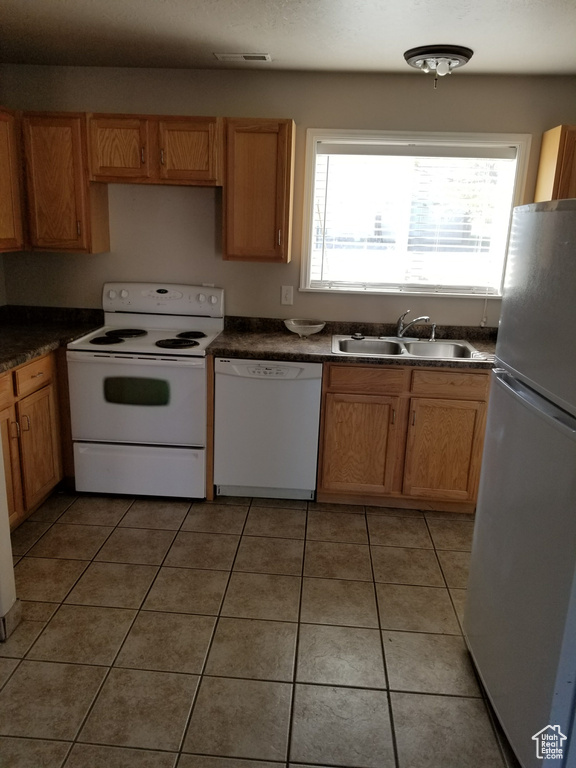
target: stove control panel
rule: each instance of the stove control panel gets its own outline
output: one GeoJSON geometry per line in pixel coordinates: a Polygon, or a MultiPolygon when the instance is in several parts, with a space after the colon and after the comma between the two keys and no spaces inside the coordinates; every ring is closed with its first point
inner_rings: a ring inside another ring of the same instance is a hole
{"type": "Polygon", "coordinates": [[[171,284],[139,283],[106,283],[103,288],[103,308],[105,312],[125,312],[220,317],[224,317],[224,289],[210,286],[198,286],[171,284]]]}

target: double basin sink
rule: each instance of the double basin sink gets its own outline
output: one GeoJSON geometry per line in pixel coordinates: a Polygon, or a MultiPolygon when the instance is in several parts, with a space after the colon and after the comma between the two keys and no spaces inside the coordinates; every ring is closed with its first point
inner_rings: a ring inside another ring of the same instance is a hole
{"type": "Polygon", "coordinates": [[[476,349],[465,340],[427,340],[390,337],[367,337],[356,338],[349,336],[333,335],[331,352],[334,354],[369,357],[397,357],[435,359],[453,359],[470,358],[480,356],[476,349]]]}

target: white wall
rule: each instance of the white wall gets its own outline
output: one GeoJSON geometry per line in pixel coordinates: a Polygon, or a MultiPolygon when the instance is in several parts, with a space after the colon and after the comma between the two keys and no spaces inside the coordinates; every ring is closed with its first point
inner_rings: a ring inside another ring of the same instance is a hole
{"type": "MultiPolygon", "coordinates": [[[[478,325],[483,313],[484,300],[416,297],[338,296],[295,292],[294,307],[280,305],[281,285],[299,285],[305,135],[306,127],[530,133],[534,137],[525,200],[532,200],[541,133],[559,123],[576,123],[576,77],[487,77],[458,73],[440,82],[435,92],[431,80],[420,73],[389,75],[88,68],[0,65],[0,104],[17,109],[267,117],[292,117],[297,123],[293,244],[292,262],[288,265],[239,264],[221,261],[220,191],[198,188],[110,186],[111,252],[103,255],[11,254],[4,257],[6,302],[17,304],[99,307],[101,284],[107,280],[160,280],[178,282],[213,282],[226,288],[228,314],[270,317],[313,316],[331,320],[392,321],[409,306],[417,314],[426,312],[439,324],[478,325]]],[[[498,324],[499,301],[489,300],[489,326],[498,324]]]]}

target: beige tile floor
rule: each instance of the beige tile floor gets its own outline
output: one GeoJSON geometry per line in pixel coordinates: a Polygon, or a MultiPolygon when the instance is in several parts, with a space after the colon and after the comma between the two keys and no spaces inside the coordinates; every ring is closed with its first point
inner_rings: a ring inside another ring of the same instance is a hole
{"type": "Polygon", "coordinates": [[[281,766],[341,766],[345,768],[502,768],[512,763],[502,739],[496,732],[467,655],[460,626],[474,521],[457,515],[258,499],[222,499],[214,503],[55,494],[12,535],[17,587],[25,618],[11,638],[0,646],[0,766],[10,768],[275,768],[281,766]]]}

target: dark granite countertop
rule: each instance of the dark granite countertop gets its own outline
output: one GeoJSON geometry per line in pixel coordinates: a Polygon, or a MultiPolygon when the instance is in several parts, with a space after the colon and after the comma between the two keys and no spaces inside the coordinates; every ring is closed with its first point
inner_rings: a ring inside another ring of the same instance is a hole
{"type": "Polygon", "coordinates": [[[97,310],[53,310],[49,308],[2,307],[0,313],[0,372],[6,371],[40,356],[51,352],[101,325],[103,321],[101,312],[97,310]]]}
{"type": "Polygon", "coordinates": [[[250,359],[319,362],[359,363],[377,365],[401,365],[479,369],[492,369],[494,361],[496,329],[453,327],[437,327],[437,338],[463,339],[469,341],[481,355],[477,358],[466,358],[445,360],[399,357],[380,358],[332,354],[331,339],[333,334],[347,335],[359,331],[367,335],[395,336],[394,326],[350,323],[327,323],[322,332],[302,339],[287,330],[282,321],[241,318],[227,318],[225,330],[207,348],[208,353],[217,357],[230,357],[250,359]]]}
{"type": "MultiPolygon", "coordinates": [[[[380,324],[329,322],[321,333],[302,339],[287,330],[282,320],[234,317],[227,317],[224,331],[208,348],[208,353],[215,356],[253,359],[319,362],[341,362],[377,365],[402,365],[480,369],[493,368],[496,333],[496,328],[437,327],[437,338],[466,339],[482,354],[477,358],[442,360],[395,357],[381,358],[337,355],[331,352],[331,338],[333,334],[347,335],[358,331],[368,335],[394,336],[394,326],[380,324]]],[[[91,310],[32,307],[1,307],[0,312],[0,373],[55,350],[103,324],[103,313],[99,310],[91,310]]],[[[417,330],[425,339],[430,330],[425,326],[417,330]]]]}

